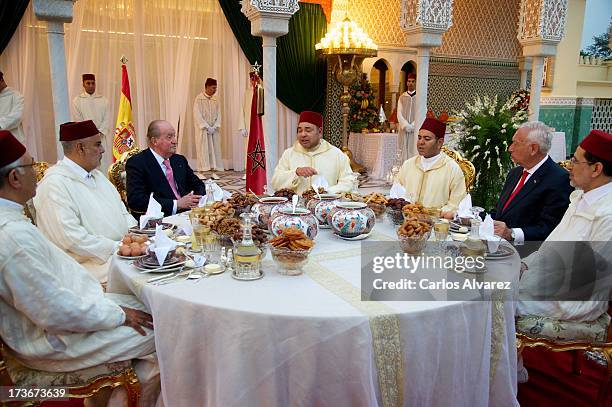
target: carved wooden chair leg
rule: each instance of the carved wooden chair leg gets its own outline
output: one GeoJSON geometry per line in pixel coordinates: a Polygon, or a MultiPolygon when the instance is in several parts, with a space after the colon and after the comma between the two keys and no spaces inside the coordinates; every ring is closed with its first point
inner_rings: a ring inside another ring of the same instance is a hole
{"type": "Polygon", "coordinates": [[[126,377],[124,383],[124,387],[126,391],[127,395],[128,403],[128,407],[138,407],[141,394],[141,385],[138,379],[134,370],[130,368],[130,370],[126,372],[126,377]]]}
{"type": "Polygon", "coordinates": [[[607,375],[603,382],[600,386],[598,394],[597,406],[604,407],[609,405],[606,402],[609,388],[612,387],[612,349],[605,349],[603,353],[607,361],[607,375]]]}
{"type": "Polygon", "coordinates": [[[584,351],[580,350],[575,350],[571,352],[572,354],[572,365],[573,373],[576,375],[581,375],[581,371],[582,359],[584,356],[584,351]]]}

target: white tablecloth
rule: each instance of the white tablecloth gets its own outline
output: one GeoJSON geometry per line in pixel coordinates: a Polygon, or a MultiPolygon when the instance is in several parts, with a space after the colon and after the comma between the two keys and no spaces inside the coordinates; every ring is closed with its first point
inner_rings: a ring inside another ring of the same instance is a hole
{"type": "Polygon", "coordinates": [[[350,133],[348,146],[357,162],[363,165],[367,168],[369,176],[374,179],[384,179],[394,164],[398,150],[397,133],[350,133]]]}
{"type": "MultiPolygon", "coordinates": [[[[196,284],[190,281],[158,286],[144,284],[151,275],[140,275],[128,262],[115,258],[111,267],[109,290],[113,292],[135,293],[151,311],[154,319],[157,353],[160,364],[164,400],[167,406],[246,406],[250,407],[319,406],[383,406],[376,361],[381,349],[386,356],[395,355],[400,364],[398,386],[384,387],[401,393],[404,406],[516,406],[516,357],[513,303],[477,301],[467,302],[359,302],[361,243],[338,240],[327,230],[320,230],[305,274],[293,278],[275,273],[269,252],[265,261],[265,278],[251,282],[234,281],[228,273],[210,277],[196,284]],[[375,351],[374,345],[377,330],[372,329],[375,309],[388,309],[399,318],[399,346],[394,350],[392,341],[375,351]]],[[[518,276],[519,259],[516,253],[512,258],[487,264],[490,269],[497,268],[518,276]]],[[[389,240],[394,234],[392,227],[385,222],[376,225],[370,240],[389,240]]]]}

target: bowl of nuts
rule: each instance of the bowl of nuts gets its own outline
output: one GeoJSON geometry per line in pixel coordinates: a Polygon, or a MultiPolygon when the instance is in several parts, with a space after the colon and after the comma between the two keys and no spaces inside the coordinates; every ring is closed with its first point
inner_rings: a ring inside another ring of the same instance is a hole
{"type": "Polygon", "coordinates": [[[227,201],[235,211],[235,217],[240,218],[240,214],[247,212],[249,212],[252,206],[253,205],[258,202],[258,197],[250,193],[244,194],[238,192],[234,192],[228,201],[227,201]]]}
{"type": "Polygon", "coordinates": [[[430,236],[432,227],[431,222],[424,221],[414,217],[406,219],[397,231],[400,248],[406,253],[411,254],[421,254],[423,251],[430,236]]]}
{"type": "Polygon", "coordinates": [[[364,199],[365,202],[370,209],[372,209],[376,217],[380,219],[385,213],[386,209],[387,199],[383,194],[379,193],[372,193],[365,196],[364,199]]]}
{"type": "Polygon", "coordinates": [[[386,212],[387,216],[391,221],[395,225],[400,225],[404,222],[404,217],[402,213],[402,208],[409,202],[402,198],[389,198],[386,204],[387,208],[386,212]]]}
{"type": "Polygon", "coordinates": [[[273,260],[279,266],[278,273],[286,275],[298,275],[303,273],[303,266],[307,263],[309,255],[314,245],[314,241],[306,236],[300,229],[294,228],[288,228],[283,230],[282,234],[270,240],[270,250],[273,260]]]}
{"type": "Polygon", "coordinates": [[[402,211],[404,219],[412,218],[416,218],[423,221],[428,222],[431,218],[428,208],[423,207],[420,203],[410,203],[402,206],[402,211]]]}

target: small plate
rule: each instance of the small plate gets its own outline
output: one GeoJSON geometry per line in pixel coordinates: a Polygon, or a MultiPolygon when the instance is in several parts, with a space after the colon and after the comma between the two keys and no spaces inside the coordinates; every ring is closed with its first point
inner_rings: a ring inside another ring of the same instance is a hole
{"type": "MultiPolygon", "coordinates": [[[[152,236],[155,235],[155,228],[151,228],[139,229],[138,226],[135,226],[129,229],[129,233],[144,234],[148,236],[152,236]]],[[[162,223],[162,230],[165,230],[174,228],[174,225],[170,223],[162,223]]]]}
{"type": "Polygon", "coordinates": [[[513,248],[505,244],[500,244],[496,252],[492,253],[488,253],[485,255],[485,259],[490,260],[503,259],[511,256],[515,253],[514,252],[513,248]]]}
{"type": "Polygon", "coordinates": [[[234,270],[231,274],[232,278],[242,281],[252,281],[260,279],[264,277],[264,272],[262,271],[260,271],[259,275],[252,277],[248,276],[250,277],[237,276],[234,270]]]}
{"type": "Polygon", "coordinates": [[[186,262],[182,262],[172,266],[158,270],[154,269],[140,267],[140,266],[136,265],[136,262],[134,262],[133,265],[135,268],[141,271],[145,274],[144,272],[149,273],[168,273],[177,271],[183,268],[185,263],[186,262]]]}
{"type": "Polygon", "coordinates": [[[364,234],[354,237],[345,237],[340,235],[336,233],[334,233],[335,236],[341,239],[349,241],[356,241],[363,240],[369,237],[370,233],[366,234],[364,234]]]}
{"type": "Polygon", "coordinates": [[[122,256],[119,251],[118,249],[115,253],[116,256],[121,259],[128,260],[134,260],[147,256],[146,254],[141,255],[137,256],[122,256]]]}

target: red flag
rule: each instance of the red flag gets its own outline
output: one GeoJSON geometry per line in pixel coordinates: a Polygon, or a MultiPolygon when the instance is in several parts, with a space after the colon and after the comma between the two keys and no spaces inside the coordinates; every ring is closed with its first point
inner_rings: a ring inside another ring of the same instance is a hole
{"type": "Polygon", "coordinates": [[[266,161],[264,137],[262,121],[261,117],[258,113],[258,95],[257,82],[254,82],[253,91],[253,95],[251,107],[250,126],[247,153],[246,178],[246,189],[252,191],[258,195],[263,195],[266,182],[266,161]]]}
{"type": "Polygon", "coordinates": [[[113,162],[120,159],[123,154],[137,147],[136,142],[136,136],[132,119],[132,109],[129,80],[127,69],[124,62],[122,65],[122,83],[120,101],[113,145],[113,162]]]}

